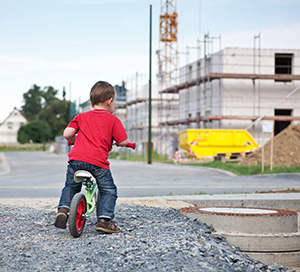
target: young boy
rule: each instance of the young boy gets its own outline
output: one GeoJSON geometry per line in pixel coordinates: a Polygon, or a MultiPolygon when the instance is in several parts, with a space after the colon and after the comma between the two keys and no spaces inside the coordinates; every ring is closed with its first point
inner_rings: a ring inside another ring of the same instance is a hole
{"type": "Polygon", "coordinates": [[[54,225],[59,228],[66,228],[67,219],[71,201],[74,195],[81,191],[81,183],[75,183],[74,179],[74,173],[78,170],[88,170],[96,179],[101,199],[97,215],[98,219],[96,227],[96,231],[102,231],[108,233],[117,233],[122,231],[112,220],[114,217],[114,212],[117,196],[117,189],[110,171],[108,159],[110,151],[114,140],[118,146],[125,146],[128,142],[125,130],[120,120],[112,114],[114,110],[115,96],[115,91],[111,84],[103,81],[98,81],[92,88],[90,92],[90,100],[93,110],[83,113],[78,114],[68,125],[64,131],[64,137],[71,142],[75,142],[74,146],[69,153],[69,158],[66,176],[65,186],[62,191],[58,207],[58,212],[55,219],[54,225]],[[77,134],[76,141],[75,141],[75,134],[77,134]]]}

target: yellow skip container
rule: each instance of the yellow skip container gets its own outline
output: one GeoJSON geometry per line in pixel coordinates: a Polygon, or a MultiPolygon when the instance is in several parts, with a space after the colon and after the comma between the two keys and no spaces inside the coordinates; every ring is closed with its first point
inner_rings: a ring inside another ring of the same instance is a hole
{"type": "Polygon", "coordinates": [[[198,158],[205,157],[230,157],[233,153],[238,154],[242,154],[255,151],[259,146],[249,133],[247,130],[214,129],[187,129],[187,130],[179,132],[179,145],[181,149],[191,152],[198,158]]]}

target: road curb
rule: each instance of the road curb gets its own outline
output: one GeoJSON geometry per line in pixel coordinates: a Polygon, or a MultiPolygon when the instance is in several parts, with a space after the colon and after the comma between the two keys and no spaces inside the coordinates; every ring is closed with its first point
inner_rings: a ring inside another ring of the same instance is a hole
{"type": "MultiPolygon", "coordinates": [[[[300,213],[300,193],[284,193],[262,194],[255,193],[251,194],[224,194],[202,195],[185,195],[163,196],[142,197],[138,197],[138,199],[143,200],[150,200],[159,199],[169,201],[182,201],[197,207],[252,207],[274,209],[278,209],[294,211],[300,213]]],[[[137,197],[122,197],[125,199],[137,199],[137,197]]]]}

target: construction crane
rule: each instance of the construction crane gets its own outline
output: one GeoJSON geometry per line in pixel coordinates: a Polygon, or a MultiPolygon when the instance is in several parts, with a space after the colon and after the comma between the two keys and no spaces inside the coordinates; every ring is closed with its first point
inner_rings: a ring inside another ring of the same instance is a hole
{"type": "Polygon", "coordinates": [[[176,85],[177,81],[177,74],[178,66],[177,68],[178,51],[177,36],[178,30],[178,26],[177,19],[178,15],[176,10],[177,0],[161,0],[160,26],[160,37],[159,50],[157,51],[158,55],[159,68],[158,75],[162,88],[165,88],[171,86],[176,85]]]}

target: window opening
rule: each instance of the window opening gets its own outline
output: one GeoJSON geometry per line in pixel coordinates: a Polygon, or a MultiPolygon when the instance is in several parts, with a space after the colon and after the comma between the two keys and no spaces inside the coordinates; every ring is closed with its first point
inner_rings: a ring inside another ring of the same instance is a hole
{"type": "MultiPolygon", "coordinates": [[[[289,126],[292,123],[289,121],[275,121],[274,131],[274,135],[276,135],[289,126]]],[[[274,113],[276,117],[277,116],[292,116],[292,109],[275,109],[274,113]]]]}
{"type": "MultiPolygon", "coordinates": [[[[275,74],[292,74],[292,64],[293,54],[286,54],[276,53],[275,56],[275,74]]],[[[290,82],[290,80],[275,80],[277,81],[281,81],[290,82]]]]}

